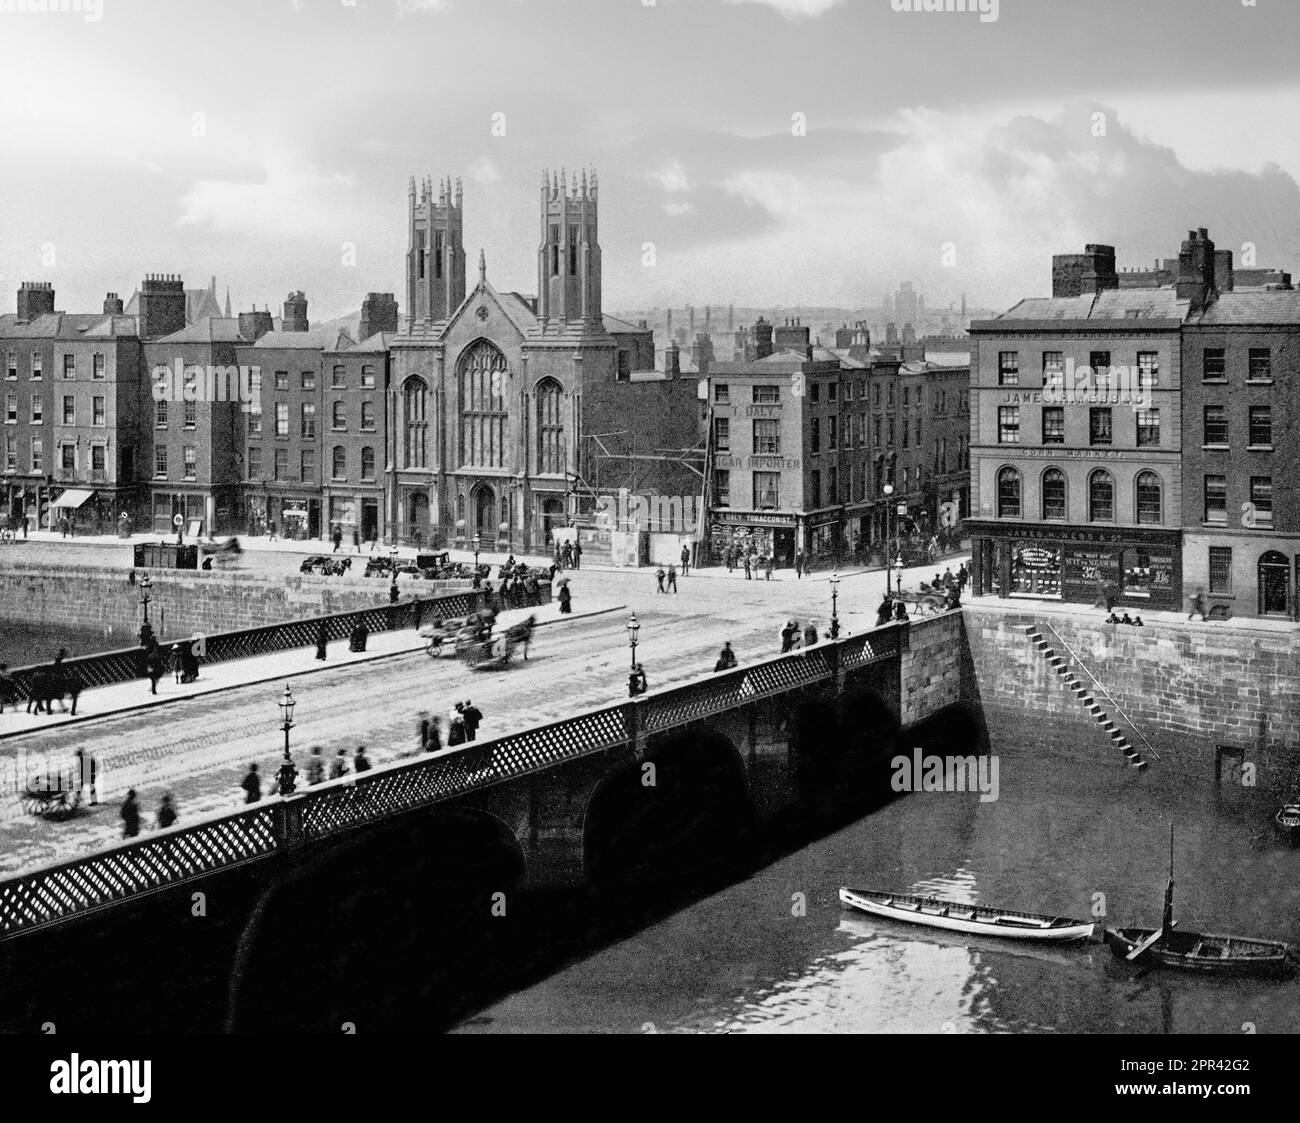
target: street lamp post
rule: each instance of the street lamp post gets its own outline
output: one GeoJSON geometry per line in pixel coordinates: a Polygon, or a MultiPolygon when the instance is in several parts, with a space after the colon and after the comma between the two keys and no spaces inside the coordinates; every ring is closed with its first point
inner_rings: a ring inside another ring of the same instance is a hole
{"type": "Polygon", "coordinates": [[[629,637],[629,643],[631,651],[631,666],[634,670],[636,666],[636,658],[635,654],[638,642],[638,636],[640,625],[634,612],[633,612],[628,621],[626,626],[629,637]]]}
{"type": "Polygon", "coordinates": [[[481,535],[476,533],[473,540],[474,560],[475,569],[477,570],[479,563],[479,556],[481,548],[481,535]]]}
{"type": "Polygon", "coordinates": [[[294,793],[297,770],[290,756],[289,745],[290,730],[294,725],[292,718],[296,703],[292,696],[290,688],[286,685],[283,695],[277,704],[281,712],[282,722],[282,729],[284,733],[284,749],[283,758],[278,773],[278,790],[280,795],[284,796],[294,793]]]}
{"type": "Polygon", "coordinates": [[[886,589],[887,595],[892,593],[890,578],[891,566],[890,562],[891,544],[891,531],[892,496],[894,489],[892,483],[884,483],[883,492],[886,497],[885,544],[884,555],[886,574],[886,589]]]}
{"type": "Polygon", "coordinates": [[[150,593],[152,586],[150,575],[146,572],[141,578],[139,584],[141,591],[141,602],[143,610],[143,625],[150,625],[148,607],[151,601],[150,593]]]}
{"type": "Polygon", "coordinates": [[[832,594],[832,613],[830,629],[830,635],[832,639],[837,639],[839,635],[839,624],[837,610],[838,587],[840,582],[840,578],[836,570],[830,577],[830,583],[832,594]]]}
{"type": "Polygon", "coordinates": [[[390,587],[390,603],[396,603],[398,598],[397,581],[397,567],[398,551],[397,547],[394,543],[389,549],[391,582],[390,587]]]}

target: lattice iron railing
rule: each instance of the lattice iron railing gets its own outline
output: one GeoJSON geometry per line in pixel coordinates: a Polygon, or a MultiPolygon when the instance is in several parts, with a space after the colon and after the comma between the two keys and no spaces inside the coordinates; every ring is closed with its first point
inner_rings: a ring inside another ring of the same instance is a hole
{"type": "MultiPolygon", "coordinates": [[[[867,635],[830,642],[626,702],[506,736],[375,769],[315,787],[287,799],[273,797],[259,805],[29,873],[0,884],[0,940],[62,922],[222,870],[268,857],[291,846],[324,839],[499,783],[633,742],[639,717],[642,733],[649,734],[698,721],[725,711],[833,678],[837,671],[889,660],[898,654],[897,629],[886,629],[867,635]]],[[[409,603],[325,619],[342,620],[369,616],[389,627],[409,624],[416,609],[409,603]]],[[[313,643],[318,622],[304,621],[313,643]]],[[[439,609],[448,610],[447,598],[438,599],[439,609]]]]}

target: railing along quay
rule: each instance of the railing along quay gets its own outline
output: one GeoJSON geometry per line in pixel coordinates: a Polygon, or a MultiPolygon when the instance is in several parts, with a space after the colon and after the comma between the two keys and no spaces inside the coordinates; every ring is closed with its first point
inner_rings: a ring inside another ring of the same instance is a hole
{"type": "Polygon", "coordinates": [[[220,871],[229,870],[303,844],[324,840],[395,815],[428,807],[466,793],[635,742],[641,736],[683,726],[770,697],[826,681],[838,673],[893,659],[900,650],[900,628],[891,627],[825,643],[675,687],[488,741],[449,749],[411,761],[395,762],[284,797],[273,796],[252,807],[122,843],[87,856],[44,867],[0,883],[0,940],[77,918],[220,871]]]}

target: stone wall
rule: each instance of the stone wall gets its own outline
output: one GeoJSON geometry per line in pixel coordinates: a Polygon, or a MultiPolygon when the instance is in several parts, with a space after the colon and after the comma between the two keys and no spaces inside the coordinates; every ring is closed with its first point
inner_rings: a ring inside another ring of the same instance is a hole
{"type": "Polygon", "coordinates": [[[970,700],[962,614],[957,611],[931,617],[920,617],[902,629],[899,675],[900,679],[900,722],[906,728],[955,703],[970,700]]]}
{"type": "MultiPolygon", "coordinates": [[[[149,618],[160,635],[171,637],[195,633],[229,631],[334,613],[348,612],[388,603],[389,581],[377,578],[333,577],[299,574],[264,577],[248,572],[153,570],[149,618]]],[[[37,564],[16,563],[0,569],[0,620],[27,624],[111,629],[124,637],[120,646],[130,646],[142,618],[140,587],[129,583],[126,570],[114,568],[71,565],[55,569],[37,564]]],[[[468,590],[469,581],[418,581],[399,585],[404,600],[416,592],[423,596],[468,590]]]]}
{"type": "MultiPolygon", "coordinates": [[[[1025,625],[1035,624],[1061,656],[1070,655],[1043,625],[1049,624],[1086,666],[1160,756],[1151,769],[1167,765],[1206,779],[1214,775],[1216,744],[1239,746],[1260,769],[1260,783],[1283,788],[1290,780],[1300,742],[1300,635],[1293,631],[1215,624],[1157,622],[1140,629],[1102,624],[1095,613],[1071,613],[1056,609],[1011,614],[976,602],[964,610],[967,645],[981,705],[994,733],[999,722],[1032,721],[1035,728],[1051,726],[1065,739],[1078,736],[1077,751],[1092,754],[1099,743],[1095,723],[1080,717],[1086,711],[1026,636],[1025,625]]],[[[1096,697],[1127,732],[1129,727],[1103,695],[1096,697]]],[[[1131,736],[1135,748],[1144,753],[1144,743],[1131,736]]]]}

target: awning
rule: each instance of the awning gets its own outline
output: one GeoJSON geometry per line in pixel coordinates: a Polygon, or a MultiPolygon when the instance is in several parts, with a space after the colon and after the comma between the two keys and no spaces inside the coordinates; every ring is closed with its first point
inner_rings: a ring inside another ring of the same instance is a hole
{"type": "Polygon", "coordinates": [[[94,495],[93,490],[81,489],[66,489],[51,505],[55,508],[66,508],[73,509],[78,508],[94,495]]]}

